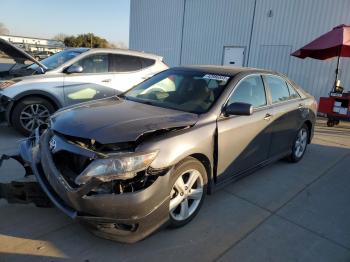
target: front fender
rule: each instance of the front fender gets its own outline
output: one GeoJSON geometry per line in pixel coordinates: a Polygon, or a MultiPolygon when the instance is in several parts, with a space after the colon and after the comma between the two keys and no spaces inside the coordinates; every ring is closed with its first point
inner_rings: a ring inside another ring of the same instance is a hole
{"type": "Polygon", "coordinates": [[[214,166],[214,143],[216,127],[216,122],[197,125],[183,130],[171,132],[158,138],[154,138],[139,145],[136,150],[145,152],[150,151],[158,150],[158,154],[155,160],[152,162],[151,167],[155,169],[160,169],[172,166],[176,164],[188,156],[196,154],[201,154],[205,156],[209,159],[211,168],[214,166]]]}

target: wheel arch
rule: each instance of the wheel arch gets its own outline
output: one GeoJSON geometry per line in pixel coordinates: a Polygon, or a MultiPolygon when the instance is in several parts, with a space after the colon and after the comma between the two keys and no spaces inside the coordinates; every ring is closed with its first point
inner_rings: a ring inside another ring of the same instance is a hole
{"type": "Polygon", "coordinates": [[[309,133],[308,140],[309,145],[311,142],[311,136],[313,125],[311,121],[310,120],[306,120],[304,123],[308,128],[309,133]]]}
{"type": "Polygon", "coordinates": [[[38,90],[39,91],[32,91],[24,92],[14,97],[13,101],[7,113],[7,118],[9,123],[12,124],[11,116],[16,105],[23,100],[32,97],[37,97],[48,100],[54,107],[56,111],[57,110],[62,107],[62,105],[58,99],[51,94],[49,93],[38,90]]]}
{"type": "Polygon", "coordinates": [[[212,167],[211,163],[209,159],[205,154],[199,153],[195,153],[190,155],[189,156],[194,158],[201,162],[205,168],[207,173],[208,182],[207,189],[207,193],[210,194],[211,194],[212,176],[213,172],[212,171],[212,167]]]}

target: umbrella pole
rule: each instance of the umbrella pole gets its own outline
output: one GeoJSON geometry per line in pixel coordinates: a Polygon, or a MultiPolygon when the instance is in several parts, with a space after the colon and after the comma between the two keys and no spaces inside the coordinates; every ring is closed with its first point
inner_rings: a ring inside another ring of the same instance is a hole
{"type": "Polygon", "coordinates": [[[337,65],[335,73],[336,73],[334,87],[333,91],[336,91],[337,82],[339,73],[339,66],[340,60],[340,56],[338,56],[337,61],[337,65]]]}

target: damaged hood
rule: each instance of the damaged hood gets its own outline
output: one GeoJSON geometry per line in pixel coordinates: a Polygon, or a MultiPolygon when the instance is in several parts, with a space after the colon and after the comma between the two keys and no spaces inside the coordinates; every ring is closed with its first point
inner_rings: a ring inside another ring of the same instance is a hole
{"type": "Polygon", "coordinates": [[[190,126],[194,125],[198,119],[198,115],[170,109],[163,108],[112,97],[113,98],[103,99],[98,101],[86,103],[74,107],[70,107],[59,111],[51,117],[51,129],[65,135],[89,139],[93,139],[102,144],[108,144],[135,141],[142,136],[156,131],[190,126]]]}
{"type": "Polygon", "coordinates": [[[28,60],[34,63],[35,63],[44,70],[48,69],[46,67],[46,66],[41,63],[34,58],[30,55],[21,49],[13,45],[9,42],[5,40],[0,38],[0,51],[4,52],[5,54],[15,60],[15,62],[19,64],[23,64],[28,60]]]}

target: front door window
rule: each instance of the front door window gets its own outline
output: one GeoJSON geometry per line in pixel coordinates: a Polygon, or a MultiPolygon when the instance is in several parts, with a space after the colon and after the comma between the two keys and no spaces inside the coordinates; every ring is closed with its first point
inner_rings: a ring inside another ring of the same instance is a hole
{"type": "Polygon", "coordinates": [[[113,82],[114,78],[113,74],[108,72],[109,62],[109,54],[94,54],[81,59],[73,65],[80,65],[84,70],[80,73],[67,74],[64,81],[64,85],[65,101],[67,105],[70,105],[87,101],[109,97],[115,95],[116,91],[113,87],[113,82]]]}
{"type": "Polygon", "coordinates": [[[258,108],[267,104],[265,90],[263,82],[261,76],[252,76],[250,77],[245,79],[235,88],[233,93],[230,98],[228,104],[234,103],[235,102],[239,102],[251,104],[254,108],[258,108]]]}

